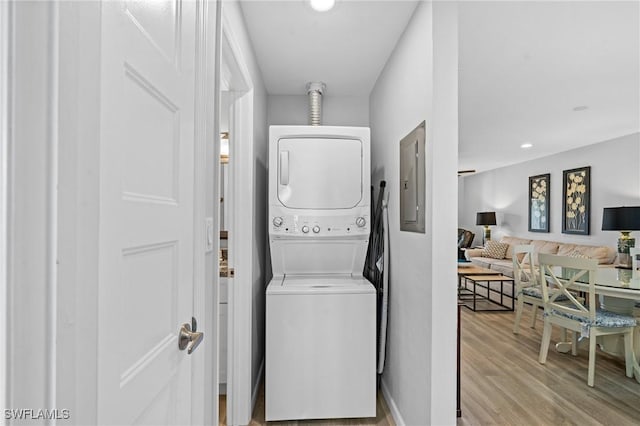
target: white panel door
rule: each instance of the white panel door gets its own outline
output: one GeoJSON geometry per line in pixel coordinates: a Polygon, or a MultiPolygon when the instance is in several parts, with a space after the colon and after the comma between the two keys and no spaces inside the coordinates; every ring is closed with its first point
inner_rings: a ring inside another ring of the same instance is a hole
{"type": "Polygon", "coordinates": [[[193,257],[194,113],[195,1],[170,1],[105,1],[102,6],[100,161],[100,249],[98,337],[98,420],[100,424],[189,424],[191,419],[191,356],[178,348],[179,325],[191,322],[193,297],[193,257]]]}
{"type": "Polygon", "coordinates": [[[361,141],[356,139],[302,138],[283,138],[278,141],[278,198],[286,207],[304,209],[343,209],[355,207],[360,201],[363,193],[362,172],[363,153],[361,141]]]}

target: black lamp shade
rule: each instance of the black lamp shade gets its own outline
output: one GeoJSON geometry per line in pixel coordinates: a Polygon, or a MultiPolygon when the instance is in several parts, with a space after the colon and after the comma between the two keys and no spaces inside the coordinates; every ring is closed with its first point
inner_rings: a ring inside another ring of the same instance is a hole
{"type": "Polygon", "coordinates": [[[603,217],[602,230],[615,231],[631,231],[640,230],[640,206],[633,207],[618,207],[604,208],[603,213],[603,217]]]}
{"type": "Polygon", "coordinates": [[[496,225],[496,217],[495,212],[478,212],[477,214],[476,221],[476,225],[496,225]]]}

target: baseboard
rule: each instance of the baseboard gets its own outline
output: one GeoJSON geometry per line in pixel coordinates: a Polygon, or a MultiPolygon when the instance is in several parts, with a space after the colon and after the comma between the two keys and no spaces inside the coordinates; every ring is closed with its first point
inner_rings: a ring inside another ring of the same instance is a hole
{"type": "Polygon", "coordinates": [[[382,394],[394,420],[396,426],[404,426],[406,425],[395,402],[391,396],[389,391],[384,380],[381,380],[381,386],[382,394]]]}
{"type": "Polygon", "coordinates": [[[251,413],[253,413],[259,393],[262,380],[262,375],[263,377],[265,363],[263,358],[260,366],[256,381],[253,388],[251,400],[251,413]]]}

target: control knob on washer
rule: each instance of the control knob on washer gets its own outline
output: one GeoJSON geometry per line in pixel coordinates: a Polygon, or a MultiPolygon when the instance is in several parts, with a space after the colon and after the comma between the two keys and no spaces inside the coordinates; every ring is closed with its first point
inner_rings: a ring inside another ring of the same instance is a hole
{"type": "Polygon", "coordinates": [[[313,232],[315,233],[319,233],[320,231],[320,227],[316,225],[316,226],[313,227],[313,232]]]}
{"type": "Polygon", "coordinates": [[[356,225],[359,227],[364,227],[366,224],[366,219],[363,217],[358,217],[356,220],[356,225]]]}
{"type": "Polygon", "coordinates": [[[309,227],[306,225],[305,224],[302,228],[302,232],[306,234],[307,233],[309,232],[309,227]]]}
{"type": "Polygon", "coordinates": [[[283,220],[282,217],[274,217],[272,222],[275,227],[279,227],[283,224],[283,220]]]}

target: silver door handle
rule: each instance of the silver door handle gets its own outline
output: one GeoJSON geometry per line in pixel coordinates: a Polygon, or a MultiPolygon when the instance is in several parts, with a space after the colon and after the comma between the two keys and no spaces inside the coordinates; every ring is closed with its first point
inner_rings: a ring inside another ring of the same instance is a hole
{"type": "Polygon", "coordinates": [[[196,349],[203,339],[203,332],[191,331],[191,325],[187,323],[183,323],[181,327],[179,333],[179,338],[178,345],[180,350],[185,350],[186,348],[189,355],[196,349]]]}

